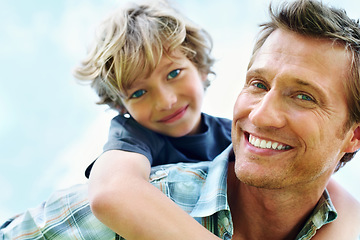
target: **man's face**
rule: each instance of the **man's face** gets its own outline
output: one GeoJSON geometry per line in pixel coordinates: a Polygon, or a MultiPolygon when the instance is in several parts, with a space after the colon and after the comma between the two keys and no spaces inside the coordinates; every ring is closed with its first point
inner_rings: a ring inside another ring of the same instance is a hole
{"type": "Polygon", "coordinates": [[[234,109],[232,138],[236,157],[235,168],[235,173],[241,181],[254,186],[268,188],[282,188],[290,186],[311,186],[319,181],[325,183],[332,173],[339,160],[348,149],[353,136],[354,128],[345,129],[348,113],[346,98],[346,93],[343,83],[347,77],[350,64],[349,57],[343,46],[333,45],[330,41],[304,37],[295,33],[278,29],[271,34],[254,58],[252,63],[247,73],[245,85],[236,102],[234,109]]]}

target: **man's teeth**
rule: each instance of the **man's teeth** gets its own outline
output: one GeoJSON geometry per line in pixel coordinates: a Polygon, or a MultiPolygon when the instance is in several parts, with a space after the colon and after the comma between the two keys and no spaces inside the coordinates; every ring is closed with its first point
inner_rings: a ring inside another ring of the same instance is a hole
{"type": "Polygon", "coordinates": [[[282,150],[290,149],[290,146],[287,146],[277,142],[268,141],[257,138],[251,135],[249,135],[249,140],[250,144],[251,144],[256,147],[261,148],[267,149],[282,150]]]}

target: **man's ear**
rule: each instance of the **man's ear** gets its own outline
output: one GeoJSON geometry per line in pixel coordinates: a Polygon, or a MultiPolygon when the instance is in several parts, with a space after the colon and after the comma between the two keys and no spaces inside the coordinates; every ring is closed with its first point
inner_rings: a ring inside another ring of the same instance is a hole
{"type": "Polygon", "coordinates": [[[354,152],[360,148],[360,124],[356,124],[356,125],[351,128],[353,128],[352,137],[346,149],[345,148],[345,152],[351,153],[354,152]]]}

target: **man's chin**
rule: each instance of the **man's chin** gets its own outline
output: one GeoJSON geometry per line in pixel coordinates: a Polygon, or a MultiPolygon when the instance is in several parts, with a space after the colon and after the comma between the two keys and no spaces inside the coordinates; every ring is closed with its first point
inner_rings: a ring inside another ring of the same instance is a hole
{"type": "Polygon", "coordinates": [[[236,168],[235,166],[235,174],[238,179],[239,180],[243,183],[249,186],[258,188],[263,189],[270,189],[268,190],[275,189],[280,189],[284,187],[283,184],[283,180],[277,179],[276,176],[269,174],[263,174],[256,170],[252,171],[244,170],[246,169],[236,168]]]}

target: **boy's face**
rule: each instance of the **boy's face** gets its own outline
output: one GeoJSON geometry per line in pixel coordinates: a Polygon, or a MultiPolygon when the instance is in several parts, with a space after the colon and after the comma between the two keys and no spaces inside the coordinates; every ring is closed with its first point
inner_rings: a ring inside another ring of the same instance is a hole
{"type": "Polygon", "coordinates": [[[201,74],[192,62],[179,51],[175,51],[171,56],[171,61],[168,57],[163,56],[159,64],[151,75],[145,79],[137,79],[131,88],[127,89],[127,97],[122,100],[124,105],[128,112],[137,122],[151,130],[166,135],[174,137],[180,137],[185,135],[198,133],[200,131],[201,113],[202,102],[204,97],[204,82],[206,79],[206,74],[201,74]]]}

